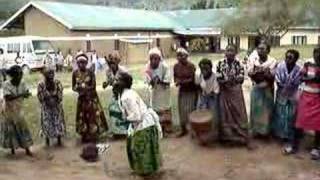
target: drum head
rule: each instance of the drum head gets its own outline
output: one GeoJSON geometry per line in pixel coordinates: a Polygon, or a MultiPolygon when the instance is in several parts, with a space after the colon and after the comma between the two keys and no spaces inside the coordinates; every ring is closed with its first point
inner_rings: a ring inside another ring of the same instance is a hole
{"type": "Polygon", "coordinates": [[[190,122],[195,123],[207,123],[212,121],[213,119],[213,112],[212,112],[209,110],[203,109],[205,110],[197,110],[192,112],[189,116],[189,118],[190,122]]]}

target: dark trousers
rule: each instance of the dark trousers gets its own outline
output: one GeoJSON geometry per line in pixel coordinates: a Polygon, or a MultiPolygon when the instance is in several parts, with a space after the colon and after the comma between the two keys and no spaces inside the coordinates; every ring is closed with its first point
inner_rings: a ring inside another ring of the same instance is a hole
{"type": "Polygon", "coordinates": [[[57,63],[56,68],[57,73],[58,72],[62,72],[63,70],[63,65],[58,65],[57,63]]]}
{"type": "MultiPolygon", "coordinates": [[[[300,144],[301,138],[302,140],[304,136],[304,132],[303,129],[295,128],[294,133],[294,138],[290,143],[294,148],[298,149],[300,144]]],[[[313,144],[313,148],[315,148],[320,149],[320,131],[315,131],[315,135],[313,144]]]]}

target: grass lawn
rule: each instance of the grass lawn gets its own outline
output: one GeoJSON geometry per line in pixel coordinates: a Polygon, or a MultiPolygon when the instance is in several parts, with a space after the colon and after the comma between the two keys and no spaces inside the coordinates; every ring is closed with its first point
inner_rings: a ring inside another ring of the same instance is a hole
{"type": "MultiPolygon", "coordinates": [[[[272,56],[278,60],[282,60],[284,58],[285,52],[289,49],[295,49],[299,51],[300,53],[301,61],[303,61],[312,57],[312,53],[314,46],[288,46],[286,47],[281,47],[273,48],[271,51],[271,56],[272,56]]],[[[143,83],[143,73],[145,65],[146,64],[134,64],[127,66],[134,79],[135,83],[135,84],[139,84],[143,83]]],[[[202,58],[207,58],[211,59],[214,63],[223,58],[225,56],[222,54],[215,54],[209,53],[205,54],[201,53],[203,54],[192,54],[192,56],[190,56],[190,59],[196,66],[202,58]]],[[[26,81],[31,87],[36,88],[38,82],[41,80],[42,76],[40,73],[33,73],[31,74],[26,76],[25,79],[26,81]]],[[[65,73],[61,73],[57,74],[57,79],[61,80],[65,88],[71,88],[71,84],[72,78],[70,71],[65,73]]],[[[102,82],[105,80],[105,76],[101,73],[99,74],[98,74],[96,78],[98,88],[102,86],[102,82]]],[[[176,62],[175,58],[168,58],[170,59],[165,59],[172,68],[173,66],[176,62]]],[[[240,60],[241,59],[245,56],[245,52],[243,51],[239,53],[240,60]]]]}
{"type": "MultiPolygon", "coordinates": [[[[79,156],[82,147],[74,140],[78,136],[75,132],[75,118],[77,98],[77,94],[71,91],[71,73],[65,73],[57,74],[57,78],[62,81],[64,87],[65,87],[63,103],[67,128],[68,138],[65,142],[65,148],[60,148],[54,147],[46,148],[42,145],[43,139],[39,138],[40,122],[40,110],[38,101],[35,95],[37,83],[42,78],[40,73],[33,73],[26,76],[25,79],[33,89],[33,96],[25,101],[24,105],[25,117],[32,132],[35,145],[31,148],[35,155],[32,159],[24,155],[23,151],[18,151],[15,156],[9,155],[9,151],[4,150],[0,148],[0,179],[30,179],[39,180],[45,177],[49,180],[52,179],[69,179],[67,180],[90,179],[94,180],[107,179],[113,180],[120,179],[130,179],[141,180],[146,178],[142,177],[138,177],[130,170],[126,154],[126,148],[125,141],[107,141],[111,146],[107,153],[102,154],[98,163],[86,163],[79,156]]],[[[308,154],[308,149],[302,148],[300,153],[290,157],[282,155],[280,144],[269,142],[257,142],[258,150],[249,152],[244,148],[237,148],[222,146],[217,143],[210,147],[203,147],[199,146],[187,136],[182,138],[166,138],[161,141],[161,150],[163,165],[158,175],[149,179],[170,180],[219,179],[236,179],[240,180],[255,179],[288,179],[292,180],[319,179],[319,162],[315,161],[310,161],[308,154]]],[[[146,102],[148,102],[149,91],[143,84],[143,74],[144,64],[131,65],[129,69],[135,80],[134,87],[146,102]]],[[[111,89],[102,90],[101,85],[105,78],[102,73],[97,75],[97,87],[101,103],[104,108],[105,113],[111,96],[111,89]]],[[[194,54],[189,58],[193,63],[197,63],[202,57],[207,57],[215,61],[222,58],[223,54],[194,54]]],[[[177,89],[172,86],[171,96],[174,122],[177,126],[177,89]]],[[[249,93],[251,85],[248,77],[243,86],[244,94],[247,104],[247,108],[249,108],[249,93]]],[[[282,57],[287,48],[277,48],[272,51],[272,55],[278,59],[282,59],[282,57]]],[[[303,59],[311,57],[312,51],[312,47],[305,47],[300,50],[303,59]]],[[[175,63],[174,59],[167,60],[171,66],[175,63]]],[[[242,58],[244,53],[239,54],[242,58]]],[[[306,145],[312,143],[308,141],[306,145]]]]}
{"type": "MultiPolygon", "coordinates": [[[[71,73],[70,72],[66,73],[58,73],[55,77],[62,82],[65,89],[64,102],[65,117],[67,126],[67,130],[69,134],[69,137],[75,137],[75,123],[76,101],[77,96],[75,93],[71,93],[70,89],[71,87],[71,73]]],[[[29,124],[31,129],[33,130],[33,134],[36,140],[39,139],[38,133],[40,128],[40,124],[39,120],[40,112],[39,105],[36,97],[34,96],[26,101],[25,116],[29,124]]],[[[143,64],[137,64],[128,66],[129,71],[133,75],[135,87],[133,88],[137,89],[140,94],[146,102],[148,102],[149,92],[147,88],[143,83],[143,72],[145,65],[143,64]]],[[[306,59],[312,57],[312,46],[305,47],[286,47],[276,48],[272,49],[271,55],[277,59],[283,59],[284,54],[287,49],[294,48],[300,51],[301,55],[301,59],[306,59]]],[[[109,89],[101,91],[102,83],[105,79],[104,73],[99,73],[97,76],[97,85],[101,102],[105,110],[108,105],[108,101],[111,96],[111,90],[109,89]]],[[[191,61],[196,64],[204,57],[211,58],[214,62],[223,58],[223,54],[195,54],[190,57],[191,61]]],[[[34,91],[37,86],[37,83],[42,79],[42,75],[37,72],[25,76],[25,80],[34,91]]],[[[177,119],[177,108],[176,104],[177,98],[177,94],[176,88],[173,87],[172,94],[171,93],[172,101],[172,105],[175,122],[175,124],[178,124],[177,119]]],[[[171,68],[175,62],[174,57],[168,60],[171,68]]],[[[239,56],[243,58],[245,53],[241,52],[239,56]]]]}

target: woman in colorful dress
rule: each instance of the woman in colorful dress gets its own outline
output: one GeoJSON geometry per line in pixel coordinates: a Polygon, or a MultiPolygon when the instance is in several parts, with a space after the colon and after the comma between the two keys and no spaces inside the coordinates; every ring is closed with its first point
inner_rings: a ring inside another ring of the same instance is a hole
{"type": "Polygon", "coordinates": [[[277,64],[275,59],[269,56],[270,50],[270,46],[265,43],[261,43],[257,49],[258,55],[255,59],[251,59],[249,63],[248,74],[251,79],[253,83],[253,88],[251,92],[251,105],[250,120],[252,131],[253,136],[264,137],[268,137],[270,130],[270,123],[272,119],[272,115],[274,106],[274,75],[275,69],[277,64]]]}
{"type": "Polygon", "coordinates": [[[295,135],[295,139],[292,145],[292,151],[287,150],[288,153],[293,153],[298,150],[299,142],[303,134],[303,131],[314,131],[315,133],[313,149],[312,148],[311,155],[312,159],[316,160],[320,159],[320,48],[319,46],[314,49],[313,54],[313,62],[309,62],[305,63],[302,72],[302,78],[303,84],[301,88],[302,89],[302,93],[299,100],[297,110],[296,128],[295,135]]]}
{"type": "Polygon", "coordinates": [[[65,134],[66,130],[62,100],[63,100],[63,89],[62,85],[60,81],[55,79],[55,73],[53,69],[46,68],[43,70],[44,80],[38,84],[38,98],[41,105],[41,123],[42,131],[46,138],[46,145],[50,147],[50,139],[57,138],[57,145],[62,147],[62,138],[65,134]]]}
{"type": "Polygon", "coordinates": [[[148,108],[139,95],[135,91],[131,89],[132,83],[132,78],[129,74],[125,73],[121,73],[116,83],[113,87],[113,91],[119,98],[119,103],[120,105],[126,120],[130,121],[130,125],[128,131],[127,150],[130,167],[131,167],[133,171],[139,175],[150,175],[155,173],[159,170],[161,163],[161,157],[160,152],[159,141],[162,136],[162,133],[158,115],[152,109],[148,108]]]}
{"type": "Polygon", "coordinates": [[[276,101],[274,115],[271,125],[272,134],[276,137],[281,139],[282,141],[286,143],[293,140],[294,136],[294,124],[296,117],[297,94],[298,90],[301,80],[301,67],[295,63],[299,60],[299,52],[295,50],[291,49],[286,52],[285,61],[281,62],[277,67],[275,74],[275,78],[277,85],[276,97],[276,101]]]}
{"type": "MultiPolygon", "coordinates": [[[[112,135],[114,139],[121,138],[125,135],[127,135],[128,123],[123,117],[122,112],[118,103],[117,97],[113,96],[108,107],[109,115],[110,118],[109,121],[111,135],[112,135]]],[[[109,86],[113,86],[116,79],[119,75],[121,73],[127,72],[126,68],[118,64],[121,62],[121,58],[119,52],[117,51],[113,51],[107,60],[107,64],[108,66],[106,70],[106,80],[103,84],[103,88],[105,89],[109,86]]]]}
{"type": "Polygon", "coordinates": [[[221,119],[219,125],[219,141],[227,143],[238,143],[247,145],[248,148],[253,148],[249,137],[248,124],[248,120],[245,103],[244,97],[242,89],[242,85],[244,81],[244,68],[236,58],[237,52],[237,48],[232,45],[227,45],[226,51],[225,58],[218,63],[217,68],[217,78],[219,83],[220,89],[220,95],[219,99],[220,101],[221,119]]]}
{"type": "Polygon", "coordinates": [[[146,67],[146,81],[151,88],[151,99],[150,103],[152,108],[156,111],[160,118],[160,122],[163,128],[164,132],[170,133],[171,129],[171,114],[170,91],[170,80],[171,82],[170,74],[170,70],[168,65],[163,61],[161,52],[158,48],[154,48],[149,51],[149,62],[146,67]]]}
{"type": "Polygon", "coordinates": [[[76,120],[76,129],[77,133],[81,135],[83,143],[91,142],[95,143],[98,139],[101,134],[105,133],[108,129],[108,127],[105,116],[96,91],[96,84],[94,72],[86,68],[88,60],[88,57],[84,54],[80,54],[76,57],[78,68],[75,72],[74,70],[72,80],[72,86],[73,90],[79,94],[78,98],[76,120]]]}
{"type": "Polygon", "coordinates": [[[189,61],[188,60],[189,53],[183,48],[178,48],[177,53],[177,58],[178,62],[174,66],[174,81],[177,87],[179,88],[178,93],[178,105],[180,121],[182,131],[181,132],[180,136],[187,134],[187,130],[188,118],[189,114],[196,109],[197,99],[197,92],[198,90],[195,84],[195,73],[196,69],[194,65],[189,61]]]}
{"type": "Polygon", "coordinates": [[[0,124],[0,144],[3,148],[7,148],[11,149],[11,153],[15,155],[15,151],[18,147],[25,149],[27,155],[32,156],[30,149],[33,143],[32,136],[27,124],[24,118],[23,105],[23,100],[31,96],[31,94],[28,89],[26,83],[22,80],[23,74],[21,67],[16,64],[9,69],[7,73],[11,78],[10,80],[6,81],[3,85],[3,94],[5,101],[5,105],[4,118],[0,124]]]}

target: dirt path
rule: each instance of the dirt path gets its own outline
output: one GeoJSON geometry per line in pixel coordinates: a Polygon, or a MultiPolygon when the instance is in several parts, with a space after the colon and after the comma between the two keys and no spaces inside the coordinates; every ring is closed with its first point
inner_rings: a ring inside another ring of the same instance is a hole
{"type": "MultiPolygon", "coordinates": [[[[259,144],[259,149],[253,152],[249,152],[244,148],[229,148],[218,146],[218,145],[208,148],[201,147],[192,142],[188,136],[181,139],[166,139],[162,141],[163,163],[162,169],[158,175],[148,179],[161,180],[236,180],[283,180],[287,179],[294,180],[320,180],[320,162],[314,162],[310,161],[307,154],[300,154],[299,156],[289,157],[282,156],[278,145],[274,144],[259,144]]],[[[115,180],[140,180],[141,178],[132,174],[128,166],[125,148],[125,141],[110,142],[111,148],[107,154],[102,156],[100,162],[91,164],[86,163],[79,158],[80,147],[70,140],[64,149],[59,149],[55,148],[49,149],[40,146],[34,147],[35,157],[31,158],[26,157],[22,150],[14,157],[1,152],[0,163],[0,180],[24,180],[28,179],[37,180],[41,180],[44,178],[48,180],[65,179],[70,180],[98,180],[102,179],[115,180]]]]}
{"type": "MultiPolygon", "coordinates": [[[[154,177],[148,178],[154,180],[288,180],[320,180],[320,161],[316,162],[309,160],[309,156],[305,150],[298,155],[290,157],[286,157],[281,154],[281,147],[274,143],[258,143],[259,147],[257,151],[249,152],[244,148],[232,148],[222,147],[218,145],[208,148],[197,146],[188,136],[180,139],[164,139],[161,144],[163,159],[163,166],[159,174],[154,177]]],[[[81,160],[79,156],[81,147],[76,144],[73,139],[67,141],[66,147],[61,149],[55,148],[47,149],[40,145],[33,146],[33,150],[35,154],[35,158],[29,158],[25,156],[23,151],[19,151],[16,156],[10,156],[7,151],[0,150],[0,180],[41,180],[45,178],[47,180],[55,180],[59,179],[74,180],[139,180],[143,178],[131,174],[126,156],[126,146],[125,141],[110,142],[111,147],[107,154],[102,155],[101,159],[98,163],[88,164],[81,160]]],[[[250,92],[250,82],[246,81],[243,87],[247,106],[247,110],[249,113],[250,92]]],[[[69,87],[64,93],[73,93],[69,87]]]]}

